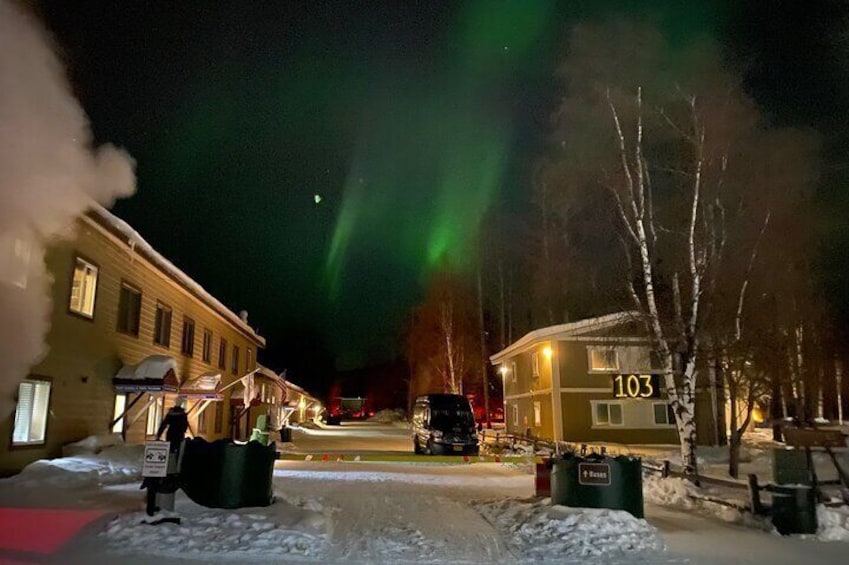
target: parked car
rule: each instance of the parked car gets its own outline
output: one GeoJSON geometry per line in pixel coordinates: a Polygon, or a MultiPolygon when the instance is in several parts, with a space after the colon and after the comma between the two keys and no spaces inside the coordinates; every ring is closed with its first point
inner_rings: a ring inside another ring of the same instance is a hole
{"type": "Polygon", "coordinates": [[[464,396],[455,394],[430,394],[417,397],[415,404],[412,421],[412,437],[414,452],[418,454],[478,454],[479,449],[473,413],[469,402],[464,396]]]}
{"type": "Polygon", "coordinates": [[[326,425],[341,425],[341,416],[337,414],[325,414],[324,421],[326,425]]]}

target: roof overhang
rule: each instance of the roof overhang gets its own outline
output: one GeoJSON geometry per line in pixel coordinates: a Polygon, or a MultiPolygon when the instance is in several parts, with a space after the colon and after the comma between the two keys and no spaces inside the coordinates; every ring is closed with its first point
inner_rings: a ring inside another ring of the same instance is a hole
{"type": "Polygon", "coordinates": [[[163,355],[151,355],[134,365],[124,365],[113,378],[113,384],[117,392],[140,392],[144,391],[155,392],[177,392],[179,385],[176,374],[176,362],[172,357],[163,355]]]}
{"type": "Polygon", "coordinates": [[[489,357],[491,364],[496,365],[538,343],[548,341],[567,340],[571,337],[579,337],[584,335],[639,320],[639,312],[625,311],[603,316],[543,328],[532,331],[504,349],[489,357]]]}
{"type": "Polygon", "coordinates": [[[218,400],[222,400],[222,395],[219,390],[221,381],[221,373],[205,373],[197,377],[184,381],[179,388],[179,394],[188,398],[199,399],[218,400]]]}

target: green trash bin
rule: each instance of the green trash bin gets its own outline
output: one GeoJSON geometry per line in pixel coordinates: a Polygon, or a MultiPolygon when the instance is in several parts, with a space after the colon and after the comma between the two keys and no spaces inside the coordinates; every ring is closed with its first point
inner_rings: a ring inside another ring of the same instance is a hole
{"type": "Polygon", "coordinates": [[[794,534],[816,534],[818,527],[816,511],[816,494],[812,486],[802,485],[773,485],[768,487],[772,495],[772,522],[778,532],[783,535],[794,534]]]}
{"type": "Polygon", "coordinates": [[[572,455],[568,455],[560,459],[552,459],[551,488],[551,504],[573,507],[602,508],[627,511],[637,518],[644,518],[641,462],[640,458],[597,456],[580,457],[572,455]]]}
{"type": "Polygon", "coordinates": [[[780,485],[793,484],[811,485],[812,483],[810,470],[808,464],[807,456],[804,450],[788,448],[775,448],[772,450],[773,458],[773,477],[776,484],[780,485]]]}
{"type": "Polygon", "coordinates": [[[254,441],[243,445],[236,444],[229,440],[219,440],[210,444],[201,438],[195,438],[186,442],[180,480],[182,489],[196,503],[207,507],[220,508],[234,508],[270,505],[273,500],[272,479],[274,463],[278,455],[273,445],[267,446],[254,441]]]}

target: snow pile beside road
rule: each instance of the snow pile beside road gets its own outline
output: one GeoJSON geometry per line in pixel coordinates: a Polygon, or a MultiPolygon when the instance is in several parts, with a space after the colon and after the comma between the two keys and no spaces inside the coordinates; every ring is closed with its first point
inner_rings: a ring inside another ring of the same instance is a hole
{"type": "Polygon", "coordinates": [[[691,509],[694,505],[693,500],[690,496],[695,487],[689,482],[684,479],[676,478],[668,478],[664,479],[657,475],[651,474],[644,474],[643,479],[643,501],[661,506],[666,506],[687,509],[691,509]]]}
{"type": "Polygon", "coordinates": [[[143,445],[117,445],[104,449],[97,454],[83,455],[36,461],[26,467],[17,475],[7,480],[23,488],[31,489],[45,487],[72,487],[76,488],[125,483],[141,479],[141,471],[144,449],[143,445]]]}
{"type": "Polygon", "coordinates": [[[845,507],[830,508],[820,504],[817,508],[817,516],[819,525],[817,538],[822,541],[840,541],[849,542],[849,508],[845,507]]]}
{"type": "Polygon", "coordinates": [[[110,549],[117,553],[183,557],[195,560],[236,560],[254,557],[278,560],[285,557],[302,559],[319,557],[325,549],[327,538],[325,517],[320,513],[279,502],[268,509],[249,509],[253,512],[244,514],[220,510],[203,510],[189,517],[183,517],[180,525],[167,523],[154,526],[141,522],[147,516],[143,513],[127,514],[114,519],[100,535],[107,539],[110,549]],[[273,514],[286,514],[286,524],[279,523],[273,514]],[[275,508],[285,504],[286,509],[275,508]]]}
{"type": "Polygon", "coordinates": [[[548,499],[537,502],[524,502],[517,500],[507,500],[477,504],[477,510],[498,529],[513,553],[523,560],[562,561],[566,559],[601,557],[608,561],[639,553],[660,552],[666,548],[656,528],[624,511],[601,509],[570,508],[562,506],[551,506],[548,499]]]}
{"type": "Polygon", "coordinates": [[[377,412],[371,417],[369,417],[367,421],[385,424],[392,424],[405,421],[405,412],[401,409],[385,409],[377,412]]]}

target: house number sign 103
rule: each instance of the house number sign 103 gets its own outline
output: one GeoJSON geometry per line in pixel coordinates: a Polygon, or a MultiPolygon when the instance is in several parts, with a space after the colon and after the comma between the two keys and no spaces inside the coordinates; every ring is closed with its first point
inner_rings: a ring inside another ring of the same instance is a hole
{"type": "Polygon", "coordinates": [[[613,377],[613,394],[614,398],[659,398],[661,390],[659,375],[654,374],[650,375],[627,374],[625,375],[620,374],[613,377]]]}

